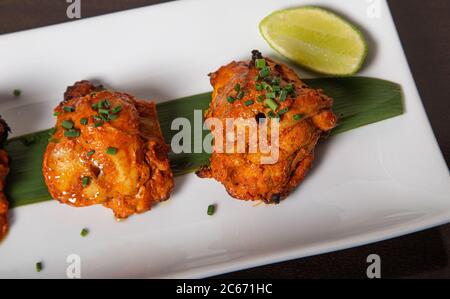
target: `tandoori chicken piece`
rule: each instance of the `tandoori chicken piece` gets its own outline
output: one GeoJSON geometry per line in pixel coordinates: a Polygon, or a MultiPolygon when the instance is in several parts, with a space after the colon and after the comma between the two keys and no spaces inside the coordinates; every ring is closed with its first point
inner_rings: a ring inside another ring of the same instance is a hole
{"type": "Polygon", "coordinates": [[[67,89],[64,100],[55,110],[57,120],[53,135],[47,147],[43,163],[43,173],[45,181],[52,196],[59,201],[77,207],[83,207],[101,203],[112,210],[118,219],[125,218],[135,213],[142,213],[150,209],[153,204],[168,199],[173,188],[173,175],[169,165],[168,154],[169,149],[164,141],[159,124],[155,103],[138,100],[128,94],[105,90],[86,81],[82,81],[67,89]]]}
{"type": "Polygon", "coordinates": [[[0,118],[0,239],[1,241],[6,234],[8,229],[8,202],[4,193],[6,177],[9,171],[9,161],[7,153],[2,149],[2,146],[6,140],[10,130],[8,126],[4,120],[0,118]]]}
{"type": "MultiPolygon", "coordinates": [[[[259,123],[263,121],[279,121],[278,140],[273,145],[278,147],[279,153],[276,161],[262,163],[261,157],[266,154],[259,151],[249,152],[249,135],[246,135],[245,144],[247,150],[243,153],[218,152],[216,148],[218,139],[225,142],[228,137],[224,129],[221,137],[213,130],[215,150],[210,159],[210,165],[201,168],[197,171],[197,175],[204,178],[214,178],[223,184],[230,195],[238,199],[247,200],[262,200],[268,203],[278,203],[288,195],[304,178],[311,166],[314,158],[314,149],[319,138],[336,126],[336,117],[332,111],[333,100],[321,91],[310,88],[302,82],[293,70],[268,58],[262,57],[261,53],[255,50],[251,61],[232,62],[210,75],[211,84],[214,88],[210,106],[205,116],[207,120],[213,118],[219,119],[224,127],[226,118],[239,119],[254,119],[259,123]]],[[[266,137],[270,141],[272,136],[269,129],[266,137]]]]}

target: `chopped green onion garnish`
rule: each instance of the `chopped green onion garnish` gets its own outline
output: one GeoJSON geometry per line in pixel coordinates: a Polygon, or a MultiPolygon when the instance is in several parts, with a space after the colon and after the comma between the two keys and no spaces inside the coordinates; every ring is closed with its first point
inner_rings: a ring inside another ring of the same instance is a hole
{"type": "Polygon", "coordinates": [[[69,129],[64,132],[64,136],[67,137],[79,137],[80,135],[80,131],[75,129],[69,129]]]}
{"type": "Polygon", "coordinates": [[[256,59],[255,64],[258,69],[264,69],[262,68],[266,67],[266,63],[265,59],[256,59]]]}
{"type": "Polygon", "coordinates": [[[35,265],[36,272],[41,272],[43,269],[43,263],[41,262],[37,262],[35,265]]]}
{"type": "Polygon", "coordinates": [[[53,114],[54,117],[55,115],[55,117],[60,115],[60,112],[59,111],[55,111],[53,114]]]}
{"type": "Polygon", "coordinates": [[[110,108],[111,105],[109,101],[108,100],[104,100],[103,102],[103,106],[106,108],[110,108]]]}
{"type": "Polygon", "coordinates": [[[255,86],[256,91],[262,91],[263,89],[263,88],[262,84],[258,83],[256,83],[255,86]]]}
{"type": "Polygon", "coordinates": [[[293,119],[296,120],[300,120],[304,117],[303,116],[302,114],[297,114],[293,116],[293,119]]]}
{"type": "Polygon", "coordinates": [[[269,111],[268,116],[271,118],[279,118],[279,116],[275,113],[273,111],[269,111]]]}
{"type": "Polygon", "coordinates": [[[89,150],[91,151],[87,152],[87,155],[90,159],[91,156],[95,154],[95,150],[89,150]]]}
{"type": "Polygon", "coordinates": [[[75,111],[75,107],[71,106],[64,106],[63,109],[64,111],[69,112],[73,112],[75,111]]]}
{"type": "Polygon", "coordinates": [[[81,237],[85,237],[89,234],[89,230],[87,228],[83,228],[80,233],[81,237]]]}
{"type": "Polygon", "coordinates": [[[51,139],[50,137],[48,141],[53,143],[57,143],[61,141],[57,138],[51,137],[51,139]]]}
{"type": "Polygon", "coordinates": [[[279,86],[277,85],[276,85],[272,86],[273,93],[274,92],[279,92],[281,90],[279,86]]]}
{"type": "Polygon", "coordinates": [[[215,213],[215,205],[212,204],[208,206],[207,213],[210,217],[211,216],[215,213]]]}
{"type": "Polygon", "coordinates": [[[272,79],[272,84],[277,85],[279,85],[281,82],[281,78],[280,77],[276,77],[272,79]]]}
{"type": "Polygon", "coordinates": [[[21,90],[17,89],[16,89],[13,91],[13,95],[17,97],[19,97],[21,94],[21,90]]]}
{"type": "Polygon", "coordinates": [[[265,98],[261,95],[258,95],[258,99],[257,97],[258,101],[258,102],[262,102],[264,99],[265,98]]]}
{"type": "Polygon", "coordinates": [[[98,112],[101,114],[109,114],[110,113],[108,109],[105,109],[102,108],[98,109],[98,112]]]}
{"type": "Polygon", "coordinates": [[[285,107],[287,108],[284,108],[278,111],[278,115],[280,115],[280,116],[288,112],[289,110],[289,108],[285,107]]]}
{"type": "Polygon", "coordinates": [[[64,128],[67,129],[71,129],[75,126],[74,125],[73,121],[69,120],[63,120],[62,124],[60,125],[64,128]]]}
{"type": "Polygon", "coordinates": [[[99,114],[100,119],[105,122],[109,121],[108,115],[106,114],[99,114]]]}
{"type": "Polygon", "coordinates": [[[115,155],[117,153],[118,149],[114,147],[108,147],[106,153],[111,155],[115,155]]]}
{"type": "Polygon", "coordinates": [[[266,98],[269,99],[274,99],[275,97],[275,93],[269,92],[271,93],[266,93],[266,98]]]}
{"type": "Polygon", "coordinates": [[[87,187],[90,183],[90,177],[86,176],[82,178],[82,185],[83,187],[87,187]]]}
{"type": "Polygon", "coordinates": [[[112,113],[115,114],[116,114],[122,110],[122,106],[118,105],[120,106],[117,106],[112,109],[112,113]]]}
{"type": "Polygon", "coordinates": [[[229,96],[228,95],[227,100],[229,103],[233,103],[235,100],[233,97],[229,96]]]}
{"type": "Polygon", "coordinates": [[[254,81],[258,81],[260,79],[259,75],[257,75],[254,77],[254,81]]]}
{"type": "Polygon", "coordinates": [[[81,118],[80,121],[81,126],[82,125],[86,125],[88,122],[88,118],[81,118]]]}
{"type": "Polygon", "coordinates": [[[278,107],[278,105],[274,100],[270,99],[266,99],[266,103],[269,107],[271,110],[275,111],[278,107]]]}
{"type": "Polygon", "coordinates": [[[91,105],[91,106],[93,110],[97,110],[99,106],[99,102],[97,103],[95,103],[91,105]]]}
{"type": "Polygon", "coordinates": [[[237,100],[238,98],[239,100],[243,98],[244,96],[244,92],[242,91],[240,91],[237,96],[237,100]]]}
{"type": "Polygon", "coordinates": [[[287,96],[287,90],[283,89],[280,94],[279,100],[280,102],[284,102],[286,100],[287,96]]]}
{"type": "Polygon", "coordinates": [[[54,127],[50,129],[49,133],[50,135],[54,135],[57,131],[58,130],[54,127]]]}
{"type": "Polygon", "coordinates": [[[94,125],[95,128],[102,126],[104,123],[101,119],[100,121],[95,122],[94,125]]]}
{"type": "Polygon", "coordinates": [[[270,75],[270,67],[269,69],[266,65],[266,67],[262,68],[259,73],[260,77],[264,78],[270,75]]]}
{"type": "Polygon", "coordinates": [[[272,91],[272,86],[271,86],[265,82],[260,83],[262,84],[263,88],[264,89],[268,91],[272,91]]]}
{"type": "Polygon", "coordinates": [[[248,100],[245,102],[244,103],[245,106],[249,106],[253,104],[254,103],[253,100],[248,100]]]}
{"type": "Polygon", "coordinates": [[[108,117],[109,120],[113,120],[112,121],[117,119],[118,117],[118,115],[116,114],[110,114],[108,117]]]}
{"type": "Polygon", "coordinates": [[[237,92],[239,92],[241,88],[240,84],[238,83],[234,86],[234,90],[237,92]]]}
{"type": "Polygon", "coordinates": [[[289,94],[293,92],[294,91],[294,87],[292,83],[288,83],[290,84],[287,84],[284,88],[288,93],[289,94]]]}

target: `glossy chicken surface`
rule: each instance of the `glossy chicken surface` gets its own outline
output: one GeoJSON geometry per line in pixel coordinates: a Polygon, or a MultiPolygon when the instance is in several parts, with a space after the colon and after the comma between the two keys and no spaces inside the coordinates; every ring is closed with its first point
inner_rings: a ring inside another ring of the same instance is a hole
{"type": "MultiPolygon", "coordinates": [[[[9,171],[9,161],[7,153],[2,149],[0,147],[0,241],[6,235],[8,228],[8,202],[4,193],[6,177],[9,171]]],[[[5,122],[0,118],[0,146],[6,141],[9,130],[9,128],[5,122]]]]}
{"type": "MultiPolygon", "coordinates": [[[[232,62],[210,75],[211,84],[214,88],[212,99],[209,109],[206,113],[205,118],[219,118],[223,123],[226,118],[234,118],[255,119],[259,122],[268,120],[272,121],[279,120],[279,139],[278,143],[279,155],[277,160],[272,164],[261,163],[261,152],[251,153],[223,153],[213,152],[210,161],[210,165],[202,168],[197,172],[198,176],[205,178],[213,178],[222,183],[230,195],[238,199],[247,200],[262,200],[268,203],[277,203],[284,198],[304,179],[314,160],[314,149],[319,139],[336,125],[336,117],[331,110],[333,101],[319,90],[312,89],[302,82],[293,70],[268,58],[263,58],[259,51],[252,51],[253,57],[250,61],[232,62]],[[270,106],[268,101],[273,102],[270,106]]],[[[245,145],[248,149],[248,138],[245,145]]],[[[218,140],[218,136],[214,136],[214,140],[218,140]]],[[[226,140],[226,136],[222,136],[222,140],[226,140]]]]}
{"type": "Polygon", "coordinates": [[[100,204],[112,209],[118,219],[125,218],[135,213],[142,213],[150,209],[153,204],[168,199],[173,188],[173,178],[168,159],[168,147],[163,140],[154,103],[137,100],[131,95],[102,89],[86,81],[82,81],[68,88],[64,100],[55,110],[57,117],[56,130],[46,149],[43,165],[43,175],[51,195],[62,203],[77,207],[81,207],[100,204]]]}

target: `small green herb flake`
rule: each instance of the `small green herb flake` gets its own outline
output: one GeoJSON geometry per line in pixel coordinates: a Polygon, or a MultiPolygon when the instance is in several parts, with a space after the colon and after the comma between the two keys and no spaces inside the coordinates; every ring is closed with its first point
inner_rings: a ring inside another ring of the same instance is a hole
{"type": "Polygon", "coordinates": [[[111,106],[110,102],[108,100],[104,100],[103,102],[103,106],[106,108],[110,108],[111,106]]]}
{"type": "Polygon", "coordinates": [[[279,100],[280,102],[284,102],[286,100],[287,96],[287,90],[283,89],[280,94],[279,100]]]}
{"type": "Polygon", "coordinates": [[[91,105],[91,107],[93,110],[97,110],[99,107],[99,103],[95,103],[91,105]]]}
{"type": "Polygon", "coordinates": [[[253,100],[248,100],[245,102],[244,103],[245,106],[249,106],[253,105],[254,101],[253,103],[253,100]]]}
{"type": "Polygon", "coordinates": [[[112,109],[112,113],[115,114],[119,113],[122,109],[122,106],[119,105],[117,106],[112,109]]]}
{"type": "Polygon", "coordinates": [[[239,100],[243,98],[244,96],[244,92],[242,91],[240,91],[237,96],[237,100],[238,98],[239,100]]]}
{"type": "Polygon", "coordinates": [[[264,98],[262,95],[258,95],[257,100],[259,102],[263,102],[264,98]]]}
{"type": "Polygon", "coordinates": [[[54,127],[49,130],[49,135],[51,135],[51,136],[55,134],[57,131],[58,130],[54,127]]]}
{"type": "Polygon", "coordinates": [[[289,108],[285,107],[287,108],[284,108],[279,111],[278,110],[278,115],[280,115],[280,116],[288,112],[289,110],[289,108]]]}
{"type": "Polygon", "coordinates": [[[264,69],[262,68],[266,67],[266,63],[265,59],[256,59],[255,64],[258,69],[264,69]]]}
{"type": "Polygon", "coordinates": [[[107,154],[111,155],[115,155],[117,153],[118,149],[114,147],[108,147],[106,151],[107,154]]]}
{"type": "Polygon", "coordinates": [[[229,103],[233,103],[235,100],[233,97],[229,96],[228,95],[227,100],[229,103]]]}
{"type": "Polygon", "coordinates": [[[60,140],[56,138],[52,137],[51,138],[50,137],[48,141],[52,143],[58,143],[60,140]]]}
{"type": "Polygon", "coordinates": [[[90,177],[86,176],[82,178],[82,185],[84,188],[88,186],[90,183],[90,177]]]}
{"type": "Polygon", "coordinates": [[[80,233],[81,238],[82,237],[86,237],[89,233],[89,230],[87,228],[83,228],[80,233]]]}
{"type": "Polygon", "coordinates": [[[210,217],[211,216],[215,213],[215,209],[216,209],[215,205],[212,204],[208,206],[207,213],[210,217]]]}
{"type": "Polygon", "coordinates": [[[116,114],[111,114],[108,116],[108,120],[113,121],[117,119],[118,117],[118,115],[116,114]]]}
{"type": "Polygon", "coordinates": [[[64,129],[71,129],[75,126],[74,125],[73,121],[69,120],[64,120],[61,125],[64,129]]]}
{"type": "Polygon", "coordinates": [[[87,155],[90,159],[91,156],[95,154],[95,150],[89,150],[91,151],[87,152],[87,155]]]}
{"type": "Polygon", "coordinates": [[[237,92],[239,92],[241,88],[240,84],[238,83],[234,86],[234,90],[237,92]]]}
{"type": "Polygon", "coordinates": [[[101,119],[100,121],[95,122],[94,125],[95,128],[102,126],[104,123],[101,119]]]}
{"type": "Polygon", "coordinates": [[[69,129],[64,132],[64,136],[67,137],[79,137],[80,135],[80,131],[75,129],[69,129]]]}
{"type": "Polygon", "coordinates": [[[13,91],[13,95],[16,97],[19,97],[21,95],[22,91],[20,89],[16,89],[13,91]]]}
{"type": "Polygon", "coordinates": [[[302,119],[303,117],[303,115],[301,114],[297,114],[293,116],[293,119],[297,121],[302,119]]]}
{"type": "Polygon", "coordinates": [[[263,88],[262,84],[258,83],[256,83],[255,86],[256,91],[262,91],[263,89],[263,88]]]}
{"type": "Polygon", "coordinates": [[[71,106],[64,106],[63,109],[65,112],[73,112],[75,111],[75,107],[71,106]]]}
{"type": "Polygon", "coordinates": [[[270,74],[270,67],[269,69],[266,65],[266,67],[262,68],[259,73],[259,76],[263,78],[268,77],[270,74]]]}
{"type": "Polygon", "coordinates": [[[270,99],[266,99],[266,103],[269,107],[271,110],[275,111],[278,107],[278,105],[274,100],[270,99]]]}
{"type": "Polygon", "coordinates": [[[269,92],[267,93],[266,94],[266,98],[269,99],[274,99],[275,97],[275,93],[269,92]]]}
{"type": "Polygon", "coordinates": [[[83,125],[87,125],[88,121],[88,118],[81,118],[80,120],[80,124],[83,125]]]}
{"type": "Polygon", "coordinates": [[[43,263],[41,262],[37,262],[35,265],[36,272],[41,272],[43,269],[43,263]]]}
{"type": "Polygon", "coordinates": [[[100,108],[99,110],[98,108],[98,112],[101,114],[105,114],[108,115],[110,113],[108,109],[106,109],[100,108]]]}
{"type": "Polygon", "coordinates": [[[60,113],[59,111],[55,111],[53,114],[53,116],[57,117],[58,115],[59,117],[60,113]]]}

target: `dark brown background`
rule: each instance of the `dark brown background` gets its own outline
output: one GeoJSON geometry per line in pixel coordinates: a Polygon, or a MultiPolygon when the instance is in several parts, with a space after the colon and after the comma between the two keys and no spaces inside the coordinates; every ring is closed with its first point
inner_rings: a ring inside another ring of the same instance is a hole
{"type": "MultiPolygon", "coordinates": [[[[450,251],[450,224],[441,227],[391,240],[352,249],[260,267],[218,276],[222,278],[366,278],[366,257],[372,253],[380,254],[382,261],[382,274],[384,278],[450,278],[450,269],[448,258],[450,251]]],[[[450,1],[446,0],[388,0],[390,5],[404,48],[428,115],[448,165],[450,160],[450,133],[449,129],[450,117],[450,65],[449,60],[450,38],[450,1]]],[[[66,16],[67,4],[65,0],[0,0],[0,34],[69,21],[66,16]]],[[[82,18],[168,1],[152,0],[129,0],[125,1],[111,0],[82,0],[82,18]]]]}

